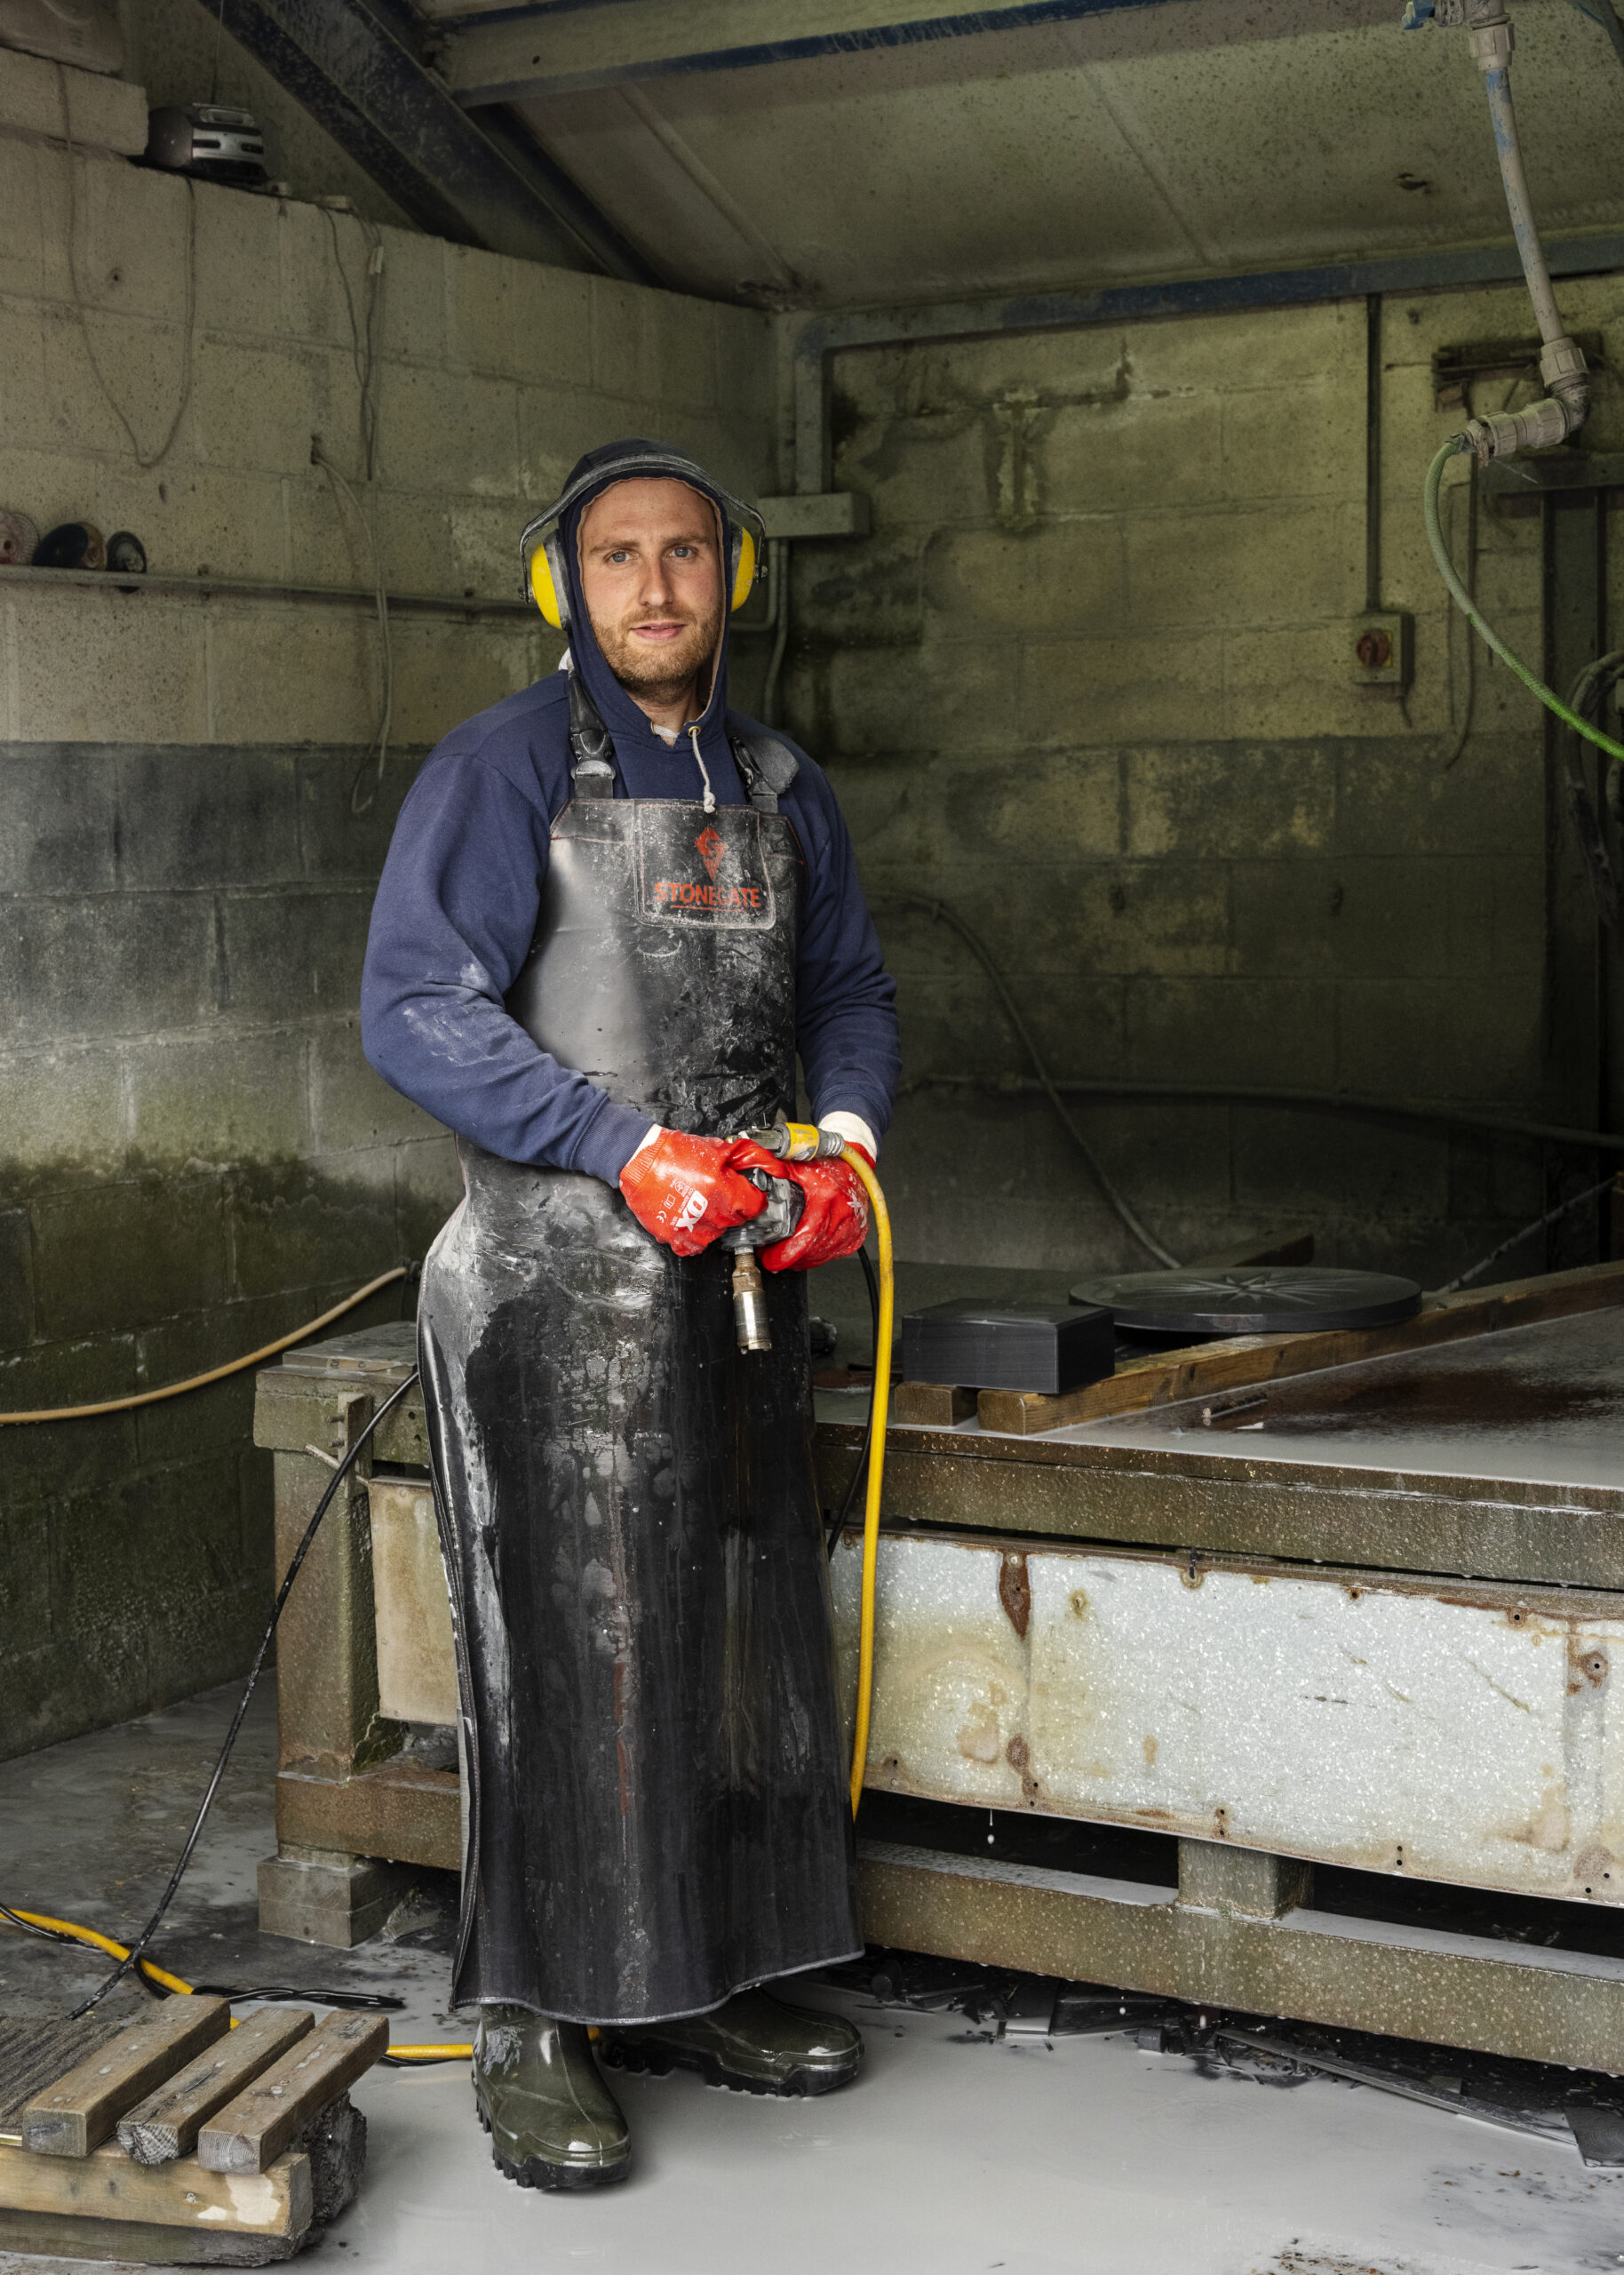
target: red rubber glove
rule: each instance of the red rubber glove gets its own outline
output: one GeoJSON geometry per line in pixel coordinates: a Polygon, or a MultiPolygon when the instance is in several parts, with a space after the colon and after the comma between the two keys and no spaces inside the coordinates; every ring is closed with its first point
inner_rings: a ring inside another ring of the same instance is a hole
{"type": "MultiPolygon", "coordinates": [[[[843,1159],[804,1162],[774,1161],[774,1173],[800,1185],[805,1196],[804,1211],[793,1233],[786,1239],[760,1251],[759,1260],[764,1269],[774,1272],[811,1268],[856,1252],[866,1237],[870,1218],[868,1195],[858,1177],[843,1159]]],[[[854,1148],[872,1166],[872,1159],[861,1146],[854,1148]]]]}
{"type": "Polygon", "coordinates": [[[697,1255],[726,1231],[757,1217],[766,1206],[766,1193],[736,1172],[742,1167],[776,1169],[775,1159],[748,1139],[718,1139],[697,1137],[666,1129],[628,1160],[620,1175],[619,1188],[637,1219],[650,1234],[681,1257],[697,1255]]]}

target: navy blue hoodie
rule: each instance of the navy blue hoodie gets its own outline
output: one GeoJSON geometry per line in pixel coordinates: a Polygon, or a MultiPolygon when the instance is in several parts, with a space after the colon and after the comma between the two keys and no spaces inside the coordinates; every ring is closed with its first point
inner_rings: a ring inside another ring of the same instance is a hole
{"type": "MultiPolygon", "coordinates": [[[[454,729],[433,751],[402,803],[374,905],[362,989],[362,1039],[367,1059],[392,1086],[489,1152],[521,1163],[588,1172],[612,1184],[651,1123],[544,1052],[506,1011],[504,1001],[533,943],[553,820],[570,799],[567,675],[558,671],[454,729]]],[[[799,776],[779,802],[806,856],[808,883],[797,970],[796,1041],[814,1115],[844,1109],[884,1133],[900,1068],[892,980],[885,971],[844,821],[822,770],[800,752],[799,776]]],[[[615,743],[617,797],[700,799],[704,788],[689,737],[669,748],[609,670],[591,632],[577,578],[575,529],[584,498],[563,530],[570,591],[570,653],[615,743]]],[[[745,802],[726,734],[726,629],[713,686],[701,722],[700,745],[718,803],[745,802]]]]}

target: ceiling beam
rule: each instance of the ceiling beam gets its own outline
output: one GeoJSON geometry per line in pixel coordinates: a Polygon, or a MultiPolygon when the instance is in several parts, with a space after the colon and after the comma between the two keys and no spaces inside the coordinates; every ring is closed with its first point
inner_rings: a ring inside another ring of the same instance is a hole
{"type": "Polygon", "coordinates": [[[686,0],[680,8],[667,0],[563,0],[551,4],[508,9],[466,22],[447,39],[442,68],[458,100],[469,107],[577,92],[675,75],[722,71],[1065,22],[1171,4],[1169,0],[981,0],[981,5],[954,7],[951,0],[686,0]]]}
{"type": "Polygon", "coordinates": [[[540,149],[493,116],[489,129],[470,118],[380,11],[361,0],[219,0],[222,23],[421,228],[458,243],[556,265],[596,269],[641,283],[660,281],[580,190],[540,149]]]}

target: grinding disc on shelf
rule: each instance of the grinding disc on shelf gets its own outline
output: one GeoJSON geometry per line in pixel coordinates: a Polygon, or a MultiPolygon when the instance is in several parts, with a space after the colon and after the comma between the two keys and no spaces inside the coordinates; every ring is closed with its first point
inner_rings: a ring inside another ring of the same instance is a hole
{"type": "Polygon", "coordinates": [[[1129,1333],[1201,1337],[1321,1331],[1378,1327],[1410,1318],[1421,1306],[1421,1290],[1415,1282],[1397,1275],[1310,1265],[1272,1265],[1214,1272],[1173,1270],[1104,1276],[1083,1281],[1071,1290],[1072,1302],[1106,1306],[1113,1314],[1118,1329],[1129,1333]]]}
{"type": "Polygon", "coordinates": [[[0,507],[0,566],[26,566],[32,563],[38,542],[38,530],[31,518],[19,510],[0,507]]]}

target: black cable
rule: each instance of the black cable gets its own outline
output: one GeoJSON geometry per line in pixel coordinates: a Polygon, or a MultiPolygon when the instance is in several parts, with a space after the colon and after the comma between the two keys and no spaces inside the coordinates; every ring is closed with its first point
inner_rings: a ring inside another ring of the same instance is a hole
{"type": "Polygon", "coordinates": [[[415,1319],[423,1267],[421,1261],[410,1258],[402,1258],[406,1276],[402,1281],[398,1318],[402,1322],[415,1319]],[[411,1305],[410,1313],[407,1307],[409,1300],[411,1305]]]}
{"type": "MultiPolygon", "coordinates": [[[[1118,1188],[1066,1106],[1061,1092],[1075,1089],[1077,1085],[1055,1082],[1012,991],[984,943],[951,905],[938,899],[906,895],[889,898],[889,906],[919,911],[957,932],[983,966],[1005,1013],[1031,1062],[1038,1087],[1044,1091],[1111,1209],[1131,1235],[1162,1266],[1178,1269],[1179,1260],[1154,1237],[1118,1188]]],[[[888,904],[877,902],[876,913],[888,904]]]]}
{"type": "Polygon", "coordinates": [[[1608,1176],[1572,1198],[1556,1206],[1502,1241],[1478,1262],[1434,1292],[1439,1296],[1456,1293],[1521,1242],[1590,1201],[1616,1184],[1616,1173],[1610,1172],[1608,1176]]]}
{"type": "Polygon", "coordinates": [[[403,2011],[408,2002],[397,1995],[329,1987],[281,1985],[241,1987],[200,1983],[193,1985],[194,1994],[222,1997],[234,2003],[254,2001],[272,2002],[307,2002],[348,2010],[388,2012],[403,2011]]]}
{"type": "MultiPolygon", "coordinates": [[[[880,1369],[882,1362],[879,1346],[880,1323],[880,1295],[878,1279],[864,1246],[856,1251],[865,1279],[870,1299],[875,1347],[866,1427],[862,1446],[842,1502],[826,1537],[826,1561],[832,1561],[834,1550],[851,1513],[858,1482],[866,1470],[872,1442],[880,1369]]],[[[885,1353],[883,1364],[889,1368],[890,1353],[885,1353]]]]}
{"type": "MultiPolygon", "coordinates": [[[[192,1995],[219,1996],[234,2003],[306,2000],[324,2006],[365,2011],[403,2011],[407,2001],[393,1994],[320,1986],[291,1985],[234,1986],[200,1982],[190,1986],[192,1995]]],[[[28,1936],[82,1952],[92,1948],[81,1936],[28,1920],[9,1907],[0,1904],[0,1918],[28,1936]]],[[[155,1982],[144,1971],[140,1978],[147,1990],[160,2000],[177,1994],[166,1985],[155,1982]]],[[[145,1958],[140,1963],[143,1971],[157,1963],[145,1958]]]]}
{"type": "Polygon", "coordinates": [[[336,1467],[299,1541],[277,1593],[273,1610],[243,1691],[186,1843],[160,1901],[144,1929],[101,1985],[74,2010],[67,2019],[77,2019],[99,2004],[139,1961],[165,1915],[188,1865],[231,1755],[285,1603],[320,1524],[338,1488],[381,1422],[410,1391],[418,1379],[416,1369],[376,1411],[336,1467]]]}
{"type": "MultiPolygon", "coordinates": [[[[1624,1153],[1624,1132],[1592,1130],[1405,1098],[1351,1092],[1329,1092],[1260,1084],[1214,1084],[1125,1078],[1110,1080],[1061,1080],[1052,1086],[1066,1095],[1086,1098],[1158,1098],[1286,1106],[1416,1122],[1595,1151],[1624,1153]]],[[[963,1089],[1007,1096],[1043,1092],[1046,1087],[1033,1077],[1009,1074],[985,1076],[927,1073],[910,1079],[896,1093],[899,1103],[926,1089],[963,1089]]]]}

